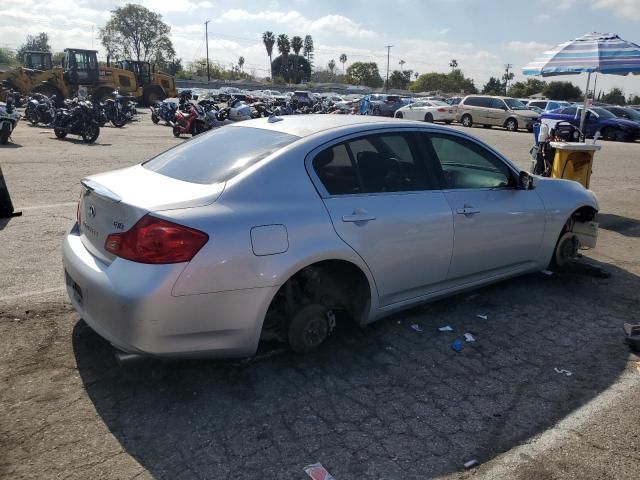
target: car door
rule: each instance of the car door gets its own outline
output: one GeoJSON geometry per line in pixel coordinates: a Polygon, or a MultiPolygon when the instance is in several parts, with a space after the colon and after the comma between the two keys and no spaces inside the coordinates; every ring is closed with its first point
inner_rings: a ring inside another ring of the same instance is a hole
{"type": "Polygon", "coordinates": [[[446,133],[424,134],[422,142],[440,170],[445,194],[453,212],[454,222],[454,248],[448,279],[457,282],[471,281],[511,271],[530,268],[535,266],[545,227],[545,211],[544,206],[536,191],[517,188],[517,172],[496,154],[486,147],[475,141],[459,135],[446,133]]]}
{"type": "Polygon", "coordinates": [[[453,247],[453,216],[449,204],[442,191],[436,188],[437,183],[428,173],[416,149],[413,133],[406,130],[402,132],[394,131],[358,136],[318,149],[310,154],[311,161],[307,167],[323,199],[336,232],[368,265],[375,280],[381,306],[412,299],[437,289],[437,285],[446,280],[453,247]]]}
{"type": "Polygon", "coordinates": [[[505,103],[502,99],[496,98],[491,98],[490,101],[489,107],[487,111],[488,124],[495,126],[503,126],[507,116],[507,107],[505,103]]]}
{"type": "Polygon", "coordinates": [[[420,121],[424,120],[425,112],[429,110],[426,108],[432,104],[426,101],[422,101],[420,102],[416,102],[413,107],[410,119],[420,121]]]}

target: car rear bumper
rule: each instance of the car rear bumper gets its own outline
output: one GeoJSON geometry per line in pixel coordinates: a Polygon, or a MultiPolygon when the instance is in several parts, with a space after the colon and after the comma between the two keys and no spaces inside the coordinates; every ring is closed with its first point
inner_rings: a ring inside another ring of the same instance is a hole
{"type": "Polygon", "coordinates": [[[159,357],[237,357],[251,355],[256,351],[265,314],[271,300],[278,287],[244,289],[206,294],[174,296],[170,292],[186,264],[150,265],[117,259],[109,265],[103,263],[91,254],[82,243],[75,225],[66,235],[63,245],[63,261],[67,291],[73,306],[91,328],[117,348],[126,352],[159,357]]]}

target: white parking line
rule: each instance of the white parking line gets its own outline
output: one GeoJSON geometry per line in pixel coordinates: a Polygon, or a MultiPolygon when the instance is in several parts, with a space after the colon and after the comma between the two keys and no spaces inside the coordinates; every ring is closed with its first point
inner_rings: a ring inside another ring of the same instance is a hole
{"type": "Polygon", "coordinates": [[[78,202],[67,202],[63,203],[51,204],[44,205],[40,205],[21,207],[16,207],[15,210],[18,211],[24,211],[35,210],[55,208],[71,206],[76,206],[78,202]]]}
{"type": "Polygon", "coordinates": [[[34,291],[0,297],[0,301],[9,301],[22,298],[33,296],[43,295],[51,293],[63,292],[67,289],[64,287],[55,287],[57,288],[52,288],[39,291],[34,291]]]}

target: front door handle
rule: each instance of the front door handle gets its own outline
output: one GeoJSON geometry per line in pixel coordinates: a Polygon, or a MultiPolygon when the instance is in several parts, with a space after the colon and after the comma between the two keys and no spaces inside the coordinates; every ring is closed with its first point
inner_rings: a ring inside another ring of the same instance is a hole
{"type": "Polygon", "coordinates": [[[456,211],[457,214],[468,215],[472,215],[480,213],[480,210],[476,208],[468,206],[463,207],[465,208],[458,208],[456,211]]]}
{"type": "Polygon", "coordinates": [[[343,215],[342,218],[343,222],[367,222],[371,221],[376,220],[375,216],[371,215],[363,209],[355,209],[351,215],[343,215]]]}

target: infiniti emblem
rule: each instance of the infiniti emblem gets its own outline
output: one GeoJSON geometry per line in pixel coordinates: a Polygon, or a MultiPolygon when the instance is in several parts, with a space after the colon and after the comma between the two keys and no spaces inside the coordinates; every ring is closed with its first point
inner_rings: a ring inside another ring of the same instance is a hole
{"type": "Polygon", "coordinates": [[[91,217],[95,217],[96,215],[96,211],[94,206],[92,205],[90,205],[89,208],[89,216],[91,217]]]}

